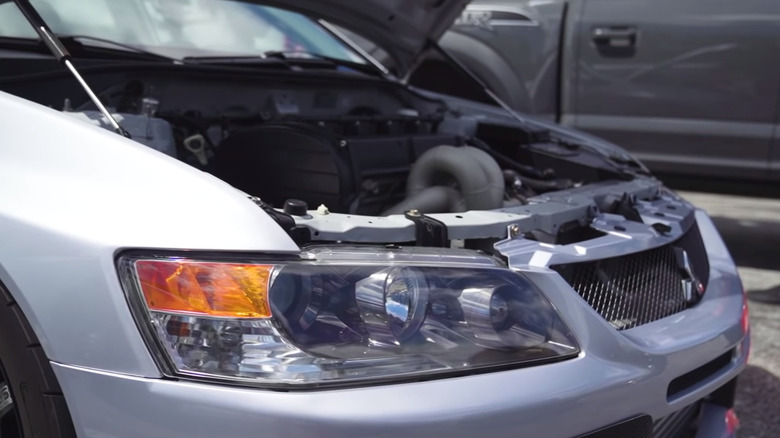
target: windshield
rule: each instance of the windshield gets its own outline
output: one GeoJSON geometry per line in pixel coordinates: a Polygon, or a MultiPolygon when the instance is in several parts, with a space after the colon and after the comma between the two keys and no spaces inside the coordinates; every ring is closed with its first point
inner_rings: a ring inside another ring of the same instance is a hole
{"type": "MultiPolygon", "coordinates": [[[[177,59],[202,56],[257,56],[269,51],[298,52],[358,62],[363,60],[314,21],[302,15],[280,9],[237,1],[221,0],[31,0],[33,5],[48,23],[54,32],[61,36],[90,36],[125,44],[177,59]]],[[[0,4],[0,37],[38,38],[36,34],[13,3],[0,4]]]]}

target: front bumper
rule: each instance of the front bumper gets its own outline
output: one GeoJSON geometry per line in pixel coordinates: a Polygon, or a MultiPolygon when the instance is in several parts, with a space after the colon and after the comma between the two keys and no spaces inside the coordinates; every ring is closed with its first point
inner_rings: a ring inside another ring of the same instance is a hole
{"type": "Polygon", "coordinates": [[[446,379],[358,388],[283,392],[125,375],[54,363],[54,370],[63,390],[79,437],[185,437],[189,438],[262,436],[267,437],[432,437],[515,437],[519,436],[572,437],[583,435],[629,418],[646,415],[657,421],[704,399],[699,428],[701,437],[732,437],[724,418],[725,408],[707,400],[708,396],[734,379],[746,364],[750,341],[741,324],[744,297],[734,264],[707,216],[700,212],[697,217],[710,260],[710,282],[704,298],[697,306],[663,319],[622,332],[616,331],[572,291],[561,277],[547,269],[528,274],[546,292],[577,336],[583,351],[576,359],[535,367],[446,379]],[[690,376],[682,386],[678,384],[683,376],[690,376]]]}
{"type": "MultiPolygon", "coordinates": [[[[597,357],[582,357],[572,361],[534,368],[451,379],[365,388],[315,392],[276,392],[124,376],[59,365],[54,365],[80,437],[244,437],[255,436],[278,437],[398,437],[476,437],[515,437],[519,436],[574,437],[643,413],[659,418],[706,396],[738,373],[744,363],[744,357],[736,360],[726,369],[691,390],[687,396],[672,402],[667,402],[663,375],[678,366],[670,366],[659,373],[618,365],[597,357]]],[[[724,421],[719,434],[706,436],[727,436],[724,421]]],[[[707,430],[719,430],[714,422],[707,430]]]]}

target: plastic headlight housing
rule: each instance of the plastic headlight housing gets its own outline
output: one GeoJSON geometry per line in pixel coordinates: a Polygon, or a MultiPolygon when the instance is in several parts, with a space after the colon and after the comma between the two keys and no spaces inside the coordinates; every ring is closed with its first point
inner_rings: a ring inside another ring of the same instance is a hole
{"type": "Polygon", "coordinates": [[[580,350],[571,332],[545,297],[523,275],[507,269],[491,258],[469,251],[451,250],[317,247],[302,253],[300,260],[205,260],[200,258],[124,256],[119,259],[120,275],[140,326],[165,371],[171,375],[210,378],[271,387],[303,387],[333,384],[350,384],[467,373],[521,366],[574,357],[580,350]]]}

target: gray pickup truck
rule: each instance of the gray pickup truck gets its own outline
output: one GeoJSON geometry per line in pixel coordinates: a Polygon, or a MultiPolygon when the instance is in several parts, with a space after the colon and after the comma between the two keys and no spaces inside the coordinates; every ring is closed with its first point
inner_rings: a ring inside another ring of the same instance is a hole
{"type": "MultiPolygon", "coordinates": [[[[727,1],[723,0],[475,0],[439,44],[468,67],[508,103],[522,112],[554,120],[587,131],[630,149],[655,172],[724,180],[780,181],[780,143],[778,139],[778,88],[780,84],[780,3],[776,0],[727,1]]],[[[450,72],[441,59],[428,58],[411,78],[413,84],[474,98],[479,91],[450,72]]]]}

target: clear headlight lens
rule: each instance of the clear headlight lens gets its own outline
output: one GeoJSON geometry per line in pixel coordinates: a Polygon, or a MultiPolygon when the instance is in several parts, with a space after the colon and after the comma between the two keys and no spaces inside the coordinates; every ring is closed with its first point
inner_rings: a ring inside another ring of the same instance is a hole
{"type": "Polygon", "coordinates": [[[524,276],[497,265],[492,258],[465,251],[441,250],[319,247],[303,253],[301,260],[270,262],[217,262],[178,257],[120,257],[119,267],[123,282],[142,328],[170,374],[231,380],[266,386],[313,386],[416,377],[508,367],[573,357],[580,351],[570,331],[544,296],[524,276]]]}

